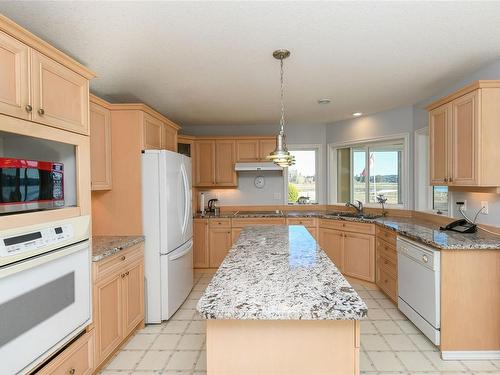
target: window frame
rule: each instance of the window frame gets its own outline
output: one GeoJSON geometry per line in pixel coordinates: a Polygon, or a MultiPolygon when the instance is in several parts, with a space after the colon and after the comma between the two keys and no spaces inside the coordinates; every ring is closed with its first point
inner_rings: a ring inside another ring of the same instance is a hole
{"type": "MultiPolygon", "coordinates": [[[[316,196],[317,198],[315,203],[309,203],[316,205],[322,202],[321,188],[322,176],[321,178],[322,172],[323,144],[288,144],[287,146],[289,151],[308,151],[308,150],[316,152],[315,163],[315,167],[316,175],[315,184],[316,196]]],[[[292,206],[300,204],[297,203],[288,203],[288,168],[283,168],[283,199],[284,205],[292,206]]]]}
{"type": "MultiPolygon", "coordinates": [[[[393,134],[395,135],[355,140],[328,144],[327,171],[328,185],[327,189],[328,195],[327,199],[329,205],[344,205],[346,202],[337,202],[337,175],[336,171],[337,165],[337,150],[342,148],[367,147],[373,147],[389,145],[395,141],[402,140],[403,146],[401,168],[401,184],[402,204],[386,204],[387,208],[409,209],[411,206],[410,181],[410,164],[409,160],[410,146],[410,133],[393,134]],[[332,169],[335,168],[335,173],[332,169]]],[[[381,204],[366,202],[363,206],[379,208],[381,204]]],[[[367,153],[367,158],[369,158],[369,153],[367,153]]],[[[367,168],[370,168],[368,163],[367,168]]],[[[352,191],[351,198],[352,200],[352,191]]]]}

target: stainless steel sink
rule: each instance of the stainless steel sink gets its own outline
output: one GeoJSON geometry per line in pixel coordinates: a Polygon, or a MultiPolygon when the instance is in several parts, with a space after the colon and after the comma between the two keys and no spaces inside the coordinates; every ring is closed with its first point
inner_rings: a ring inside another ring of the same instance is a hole
{"type": "Polygon", "coordinates": [[[382,215],[377,215],[365,213],[345,212],[330,212],[326,213],[327,216],[336,217],[343,218],[341,217],[350,218],[355,218],[372,220],[375,219],[382,217],[382,215]]]}

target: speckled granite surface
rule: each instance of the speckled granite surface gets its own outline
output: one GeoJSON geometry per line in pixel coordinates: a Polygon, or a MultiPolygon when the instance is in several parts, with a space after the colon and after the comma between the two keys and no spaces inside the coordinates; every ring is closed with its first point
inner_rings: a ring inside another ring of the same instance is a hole
{"type": "Polygon", "coordinates": [[[122,250],[130,247],[136,244],[144,241],[144,236],[94,236],[92,239],[92,260],[95,262],[99,261],[118,252],[122,250]]]}
{"type": "MultiPolygon", "coordinates": [[[[472,234],[465,234],[449,231],[441,231],[438,224],[415,218],[393,217],[366,218],[345,217],[331,214],[324,211],[289,211],[283,213],[283,217],[314,217],[322,219],[342,220],[351,221],[373,223],[394,230],[400,235],[405,236],[411,239],[431,246],[438,249],[449,250],[480,250],[491,249],[500,250],[500,236],[492,235],[480,230],[476,233],[472,234]]],[[[223,213],[225,218],[235,218],[243,216],[235,216],[233,212],[223,213]]],[[[266,217],[257,215],[252,217],[266,217]]],[[[207,216],[204,218],[210,218],[214,216],[207,216]]]]}
{"type": "Polygon", "coordinates": [[[276,225],[247,227],[242,231],[238,240],[233,246],[198,302],[197,309],[205,319],[274,320],[356,320],[364,318],[367,314],[367,306],[303,226],[281,226],[276,225]]]}

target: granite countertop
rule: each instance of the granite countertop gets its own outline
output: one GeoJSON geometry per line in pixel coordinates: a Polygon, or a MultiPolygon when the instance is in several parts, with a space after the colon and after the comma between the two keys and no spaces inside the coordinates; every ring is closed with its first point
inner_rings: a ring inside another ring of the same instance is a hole
{"type": "MultiPolygon", "coordinates": [[[[500,250],[500,236],[490,234],[479,229],[476,233],[468,234],[462,234],[457,232],[447,231],[441,231],[438,224],[420,219],[415,218],[397,217],[367,217],[361,218],[340,216],[323,211],[283,211],[282,217],[304,218],[313,217],[323,219],[341,220],[368,223],[374,223],[383,227],[396,231],[398,234],[433,247],[437,249],[448,250],[487,250],[489,249],[500,250]]],[[[246,216],[235,215],[235,212],[225,212],[218,216],[208,215],[202,216],[198,214],[194,217],[201,218],[229,218],[248,217],[246,216]]],[[[266,217],[268,216],[255,214],[250,217],[266,217]]]]}
{"type": "Polygon", "coordinates": [[[273,225],[271,226],[253,226],[245,227],[214,276],[197,305],[197,309],[205,319],[274,320],[356,320],[363,319],[367,314],[367,306],[303,226],[293,226],[273,225]]]}
{"type": "Polygon", "coordinates": [[[94,236],[92,239],[92,261],[97,262],[118,252],[134,245],[140,243],[144,241],[144,236],[94,236]]]}

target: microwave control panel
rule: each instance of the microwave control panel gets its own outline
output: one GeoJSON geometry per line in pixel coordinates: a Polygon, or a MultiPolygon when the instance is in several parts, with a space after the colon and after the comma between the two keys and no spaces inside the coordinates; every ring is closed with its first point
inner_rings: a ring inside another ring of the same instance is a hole
{"type": "Polygon", "coordinates": [[[47,247],[51,247],[56,244],[69,240],[74,234],[74,230],[72,224],[64,224],[64,225],[45,228],[38,231],[24,233],[9,237],[0,238],[0,257],[7,257],[20,254],[25,252],[29,252],[47,247]]]}

